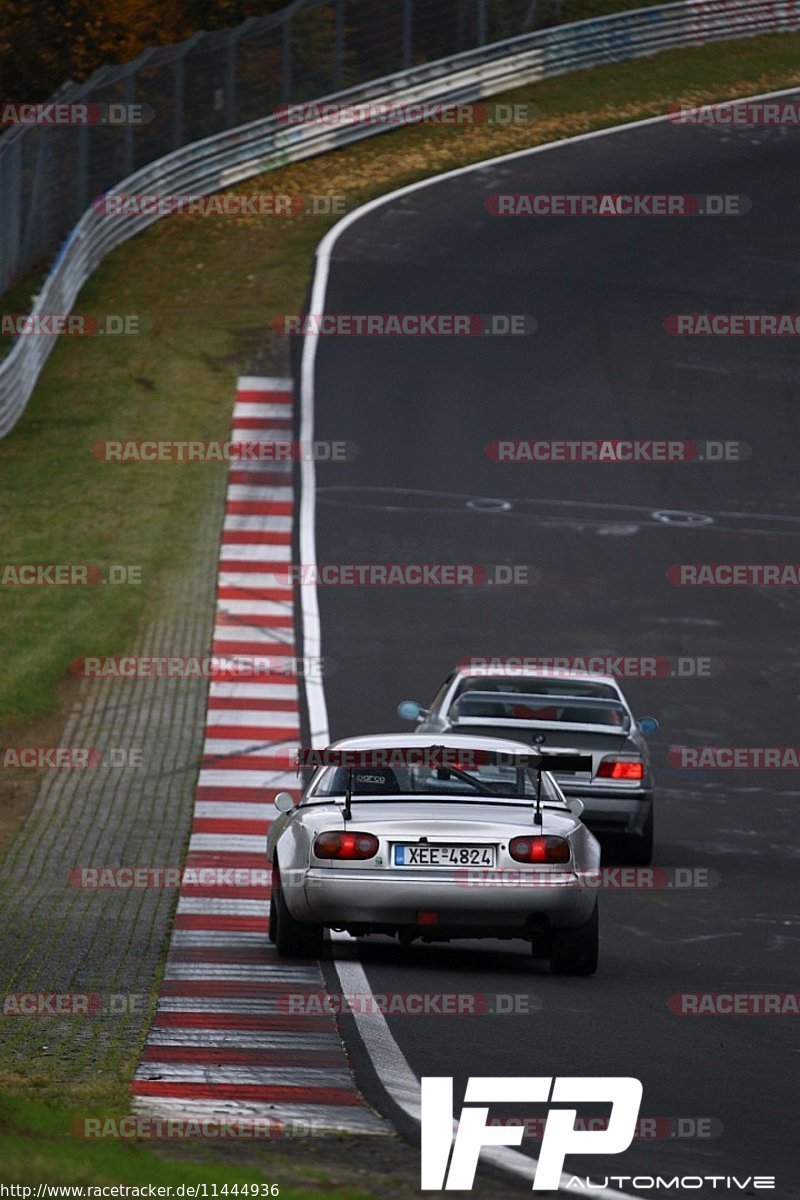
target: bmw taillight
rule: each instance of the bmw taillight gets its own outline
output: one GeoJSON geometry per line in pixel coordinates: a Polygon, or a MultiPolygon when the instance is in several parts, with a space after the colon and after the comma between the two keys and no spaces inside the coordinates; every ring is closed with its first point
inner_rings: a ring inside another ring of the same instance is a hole
{"type": "Polygon", "coordinates": [[[354,860],[365,860],[375,856],[379,848],[379,840],[371,833],[344,831],[331,831],[318,834],[314,843],[314,855],[321,859],[354,860]]]}
{"type": "Polygon", "coordinates": [[[567,840],[556,836],[533,835],[513,838],[509,845],[509,853],[514,860],[523,863],[567,863],[570,858],[570,848],[567,840]]]}
{"type": "Polygon", "coordinates": [[[615,780],[640,781],[644,775],[643,763],[639,760],[626,760],[608,756],[601,761],[596,777],[615,780]]]}

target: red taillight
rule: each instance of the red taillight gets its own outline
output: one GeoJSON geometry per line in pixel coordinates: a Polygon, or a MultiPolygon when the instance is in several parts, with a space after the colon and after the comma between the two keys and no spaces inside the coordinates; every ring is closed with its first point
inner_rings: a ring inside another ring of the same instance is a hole
{"type": "Polygon", "coordinates": [[[362,860],[371,858],[377,854],[379,847],[378,839],[373,835],[368,833],[347,831],[341,832],[332,831],[319,834],[316,838],[314,844],[314,853],[317,858],[328,859],[362,860]]]}
{"type": "Polygon", "coordinates": [[[509,843],[509,852],[513,860],[524,863],[564,863],[570,860],[570,850],[569,843],[561,837],[537,835],[525,837],[516,837],[509,843]]]}
{"type": "Polygon", "coordinates": [[[637,781],[643,779],[643,765],[641,761],[627,761],[609,757],[602,760],[597,773],[597,777],[618,780],[637,781]]]}

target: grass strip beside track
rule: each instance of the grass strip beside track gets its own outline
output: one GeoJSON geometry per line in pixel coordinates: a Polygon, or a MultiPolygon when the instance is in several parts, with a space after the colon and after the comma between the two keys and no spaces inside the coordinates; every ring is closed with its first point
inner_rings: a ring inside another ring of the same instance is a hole
{"type": "MultiPolygon", "coordinates": [[[[68,1186],[147,1186],[170,1187],[206,1185],[208,1197],[213,1196],[213,1185],[238,1185],[238,1195],[247,1195],[243,1185],[260,1186],[259,1195],[267,1177],[257,1165],[243,1165],[231,1154],[222,1175],[217,1165],[199,1149],[191,1156],[185,1152],[169,1156],[140,1141],[115,1138],[81,1139],[72,1132],[73,1123],[83,1120],[84,1113],[64,1107],[43,1104],[35,1101],[0,1097],[0,1184],[68,1186]]],[[[280,1200],[366,1200],[368,1193],[347,1188],[332,1188],[325,1179],[324,1186],[279,1186],[280,1200]]]]}

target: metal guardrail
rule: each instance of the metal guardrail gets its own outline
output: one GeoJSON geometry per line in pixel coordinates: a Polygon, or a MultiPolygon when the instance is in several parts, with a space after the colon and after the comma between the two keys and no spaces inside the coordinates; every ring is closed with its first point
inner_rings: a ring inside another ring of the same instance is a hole
{"type": "MultiPolygon", "coordinates": [[[[800,0],[678,0],[673,4],[636,10],[520,36],[394,74],[314,101],[351,105],[368,100],[372,103],[466,103],[563,72],[649,55],[670,48],[800,29],[800,0]]],[[[202,195],[221,190],[276,167],[383,132],[383,125],[355,120],[333,126],[318,122],[287,127],[274,115],[180,148],[126,177],[113,191],[127,194],[202,195]]],[[[80,289],[106,254],[160,218],[156,215],[110,215],[91,208],[86,211],[65,242],[34,305],[31,316],[70,312],[80,289]]],[[[21,335],[0,365],[0,437],[7,435],[24,410],[56,338],[21,335]]]]}

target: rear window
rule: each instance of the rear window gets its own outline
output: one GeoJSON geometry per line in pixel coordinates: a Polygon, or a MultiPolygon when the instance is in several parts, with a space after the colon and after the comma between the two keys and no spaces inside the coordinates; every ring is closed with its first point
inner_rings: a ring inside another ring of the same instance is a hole
{"type": "Polygon", "coordinates": [[[531,691],[522,692],[492,691],[469,689],[462,692],[452,704],[448,715],[453,723],[481,720],[571,724],[578,725],[606,726],[619,729],[629,727],[629,716],[623,705],[615,698],[548,692],[538,693],[531,691]]]}
{"type": "Polygon", "coordinates": [[[618,692],[613,686],[599,682],[564,679],[538,678],[477,677],[464,680],[456,693],[454,700],[466,692],[478,691],[486,693],[493,692],[517,695],[535,694],[539,695],[572,697],[577,696],[618,699],[618,692]]]}
{"type": "MultiPolygon", "coordinates": [[[[447,768],[434,768],[427,766],[397,766],[393,768],[352,768],[352,795],[387,796],[455,796],[478,800],[485,798],[487,788],[494,796],[535,798],[537,788],[536,771],[492,764],[484,766],[472,766],[463,769],[463,775],[457,774],[447,768]],[[470,783],[473,778],[480,787],[470,783]]],[[[347,787],[348,769],[340,767],[325,768],[308,800],[344,795],[347,787]]],[[[547,801],[564,801],[556,784],[546,773],[542,773],[542,800],[547,801]]]]}

